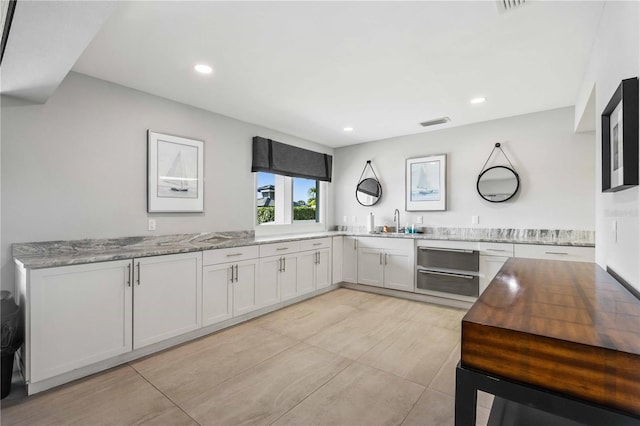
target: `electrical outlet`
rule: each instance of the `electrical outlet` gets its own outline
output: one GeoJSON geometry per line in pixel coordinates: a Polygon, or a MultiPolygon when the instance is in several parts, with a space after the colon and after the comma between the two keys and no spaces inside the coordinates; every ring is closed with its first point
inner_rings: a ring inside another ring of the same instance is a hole
{"type": "Polygon", "coordinates": [[[352,216],[352,221],[353,223],[357,223],[357,216],[353,215],[355,216],[352,216]]]}
{"type": "Polygon", "coordinates": [[[148,231],[155,231],[156,229],[156,220],[154,219],[149,219],[148,222],[148,231]]]}
{"type": "Polygon", "coordinates": [[[345,216],[343,216],[343,223],[347,224],[346,223],[348,222],[348,218],[345,214],[345,216]]]}
{"type": "Polygon", "coordinates": [[[475,215],[473,215],[472,218],[472,224],[476,224],[475,225],[479,224],[479,216],[475,215]]]}
{"type": "Polygon", "coordinates": [[[414,221],[418,224],[423,224],[423,216],[416,216],[415,218],[416,220],[414,221]]]}

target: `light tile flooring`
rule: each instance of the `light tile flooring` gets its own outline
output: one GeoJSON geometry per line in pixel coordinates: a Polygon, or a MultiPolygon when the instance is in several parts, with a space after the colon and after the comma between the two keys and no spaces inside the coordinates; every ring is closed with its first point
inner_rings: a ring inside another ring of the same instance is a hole
{"type": "MultiPolygon", "coordinates": [[[[455,366],[459,360],[461,320],[465,311],[346,289],[339,289],[186,344],[30,397],[19,396],[20,388],[2,402],[1,425],[75,424],[82,425],[106,424],[227,425],[253,424],[260,425],[453,425],[455,382],[455,366]]],[[[493,397],[485,394],[478,399],[478,422],[485,425],[493,397]]]]}

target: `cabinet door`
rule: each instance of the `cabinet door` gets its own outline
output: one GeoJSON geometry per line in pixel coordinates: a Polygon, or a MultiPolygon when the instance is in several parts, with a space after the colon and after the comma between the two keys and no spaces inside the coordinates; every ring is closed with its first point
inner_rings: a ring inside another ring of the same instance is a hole
{"type": "Polygon", "coordinates": [[[498,256],[480,256],[479,273],[480,273],[479,290],[479,294],[481,295],[499,271],[504,264],[508,259],[508,257],[498,256]]]}
{"type": "Polygon", "coordinates": [[[322,249],[318,251],[318,262],[316,265],[316,274],[315,278],[316,288],[317,289],[325,288],[331,285],[332,268],[331,261],[331,250],[327,249],[322,249]]]}
{"type": "Polygon", "coordinates": [[[385,250],[383,257],[384,269],[384,287],[398,290],[409,291],[414,291],[414,282],[413,278],[414,268],[413,266],[414,262],[413,256],[409,253],[399,250],[385,250]]]}
{"type": "Polygon", "coordinates": [[[34,270],[30,272],[28,303],[30,304],[30,340],[28,344],[30,356],[30,381],[36,382],[128,352],[132,349],[132,305],[131,260],[119,261],[34,270]]]}
{"type": "Polygon", "coordinates": [[[265,305],[270,305],[279,302],[282,298],[278,298],[278,294],[281,295],[282,289],[286,288],[289,289],[294,288],[297,293],[298,264],[298,254],[294,255],[288,255],[284,257],[283,268],[279,275],[278,281],[280,293],[277,292],[278,288],[275,288],[273,292],[274,296],[269,300],[267,300],[265,305]]]}
{"type": "Polygon", "coordinates": [[[280,268],[282,270],[281,257],[269,257],[260,260],[260,271],[259,280],[257,280],[256,296],[258,303],[258,307],[267,306],[280,302],[279,282],[280,276],[280,268]]]}
{"type": "Polygon", "coordinates": [[[235,264],[227,263],[218,265],[203,267],[202,287],[202,306],[203,326],[211,325],[233,317],[233,289],[232,278],[234,273],[233,268],[235,264]]]}
{"type": "Polygon", "coordinates": [[[358,283],[358,256],[357,237],[345,236],[343,242],[343,250],[342,273],[342,281],[353,283],[358,283]]]}
{"type": "Polygon", "coordinates": [[[332,283],[337,284],[343,281],[342,265],[343,263],[343,253],[344,237],[340,236],[337,237],[333,237],[332,242],[332,283]]]}
{"type": "Polygon", "coordinates": [[[233,315],[236,316],[255,310],[261,306],[260,297],[263,297],[259,287],[261,283],[258,277],[258,260],[250,260],[233,264],[236,269],[236,280],[233,284],[233,315]]]}
{"type": "Polygon", "coordinates": [[[202,271],[201,262],[202,256],[200,252],[135,259],[134,311],[134,350],[199,328],[201,324],[201,277],[202,271]]]}
{"type": "MultiPolygon", "coordinates": [[[[298,254],[297,274],[297,290],[296,295],[299,295],[311,292],[315,289],[315,279],[316,271],[317,251],[306,251],[298,254]]],[[[284,300],[284,293],[283,296],[283,301],[284,300]]]]}
{"type": "Polygon", "coordinates": [[[381,287],[383,286],[383,267],[382,251],[378,249],[363,248],[358,250],[357,260],[358,258],[358,283],[363,284],[381,287]]]}

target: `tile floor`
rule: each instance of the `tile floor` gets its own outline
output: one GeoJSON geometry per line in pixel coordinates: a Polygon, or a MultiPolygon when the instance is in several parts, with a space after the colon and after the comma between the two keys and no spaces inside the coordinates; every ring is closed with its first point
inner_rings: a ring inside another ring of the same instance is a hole
{"type": "MultiPolygon", "coordinates": [[[[81,425],[128,424],[193,425],[236,425],[245,424],[268,425],[453,425],[455,367],[459,359],[461,319],[465,311],[346,289],[339,289],[180,346],[30,397],[25,397],[23,388],[18,387],[2,402],[1,425],[77,424],[81,425]]],[[[493,398],[485,393],[478,398],[478,424],[486,424],[493,398]]]]}

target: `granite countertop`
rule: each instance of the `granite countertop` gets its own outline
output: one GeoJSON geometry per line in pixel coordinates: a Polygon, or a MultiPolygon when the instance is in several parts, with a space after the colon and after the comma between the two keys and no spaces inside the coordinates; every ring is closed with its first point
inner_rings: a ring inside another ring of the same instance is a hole
{"type": "Polygon", "coordinates": [[[343,235],[391,238],[445,240],[539,244],[593,247],[595,238],[594,231],[552,230],[464,228],[422,228],[422,233],[411,234],[395,233],[367,233],[359,228],[344,228],[334,231],[261,237],[255,237],[254,231],[224,232],[130,237],[106,239],[93,239],[20,243],[13,244],[12,253],[15,261],[27,268],[33,269],[127,259],[160,255],[183,253],[215,249],[229,248],[343,235]]]}

